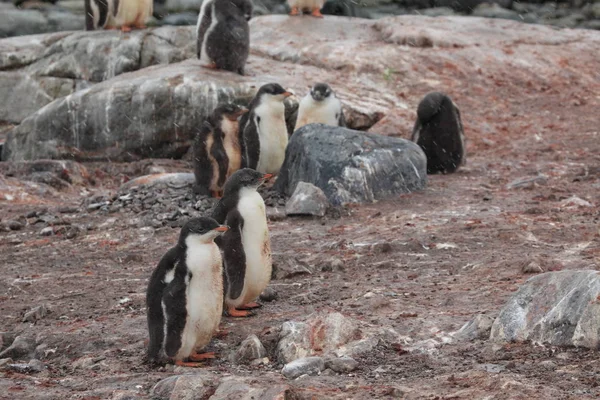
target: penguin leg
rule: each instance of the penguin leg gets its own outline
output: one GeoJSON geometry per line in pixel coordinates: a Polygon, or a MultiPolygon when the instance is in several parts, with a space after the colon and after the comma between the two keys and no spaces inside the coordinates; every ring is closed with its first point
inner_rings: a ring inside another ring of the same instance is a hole
{"type": "Polygon", "coordinates": [[[298,7],[292,7],[290,12],[289,15],[292,16],[296,16],[300,14],[298,7]]]}
{"type": "Polygon", "coordinates": [[[211,191],[211,196],[215,198],[220,199],[222,196],[220,191],[211,191]]]}
{"type": "Polygon", "coordinates": [[[192,353],[189,357],[190,360],[193,361],[199,361],[209,359],[215,359],[216,357],[215,353],[213,352],[209,352],[207,353],[192,353]]]}
{"type": "Polygon", "coordinates": [[[262,305],[256,302],[251,302],[238,307],[238,309],[243,310],[248,310],[262,307],[262,305]]]}
{"type": "Polygon", "coordinates": [[[312,11],[311,15],[318,18],[323,18],[323,16],[321,12],[319,7],[314,7],[312,11]]]}
{"type": "Polygon", "coordinates": [[[122,25],[121,27],[121,31],[124,32],[131,32],[132,28],[130,26],[126,25],[122,25]]]}
{"type": "Polygon", "coordinates": [[[200,367],[204,367],[204,364],[197,362],[185,362],[180,360],[176,360],[178,361],[175,361],[175,365],[179,366],[188,367],[192,367],[196,368],[200,367]]]}
{"type": "Polygon", "coordinates": [[[234,307],[229,307],[227,311],[227,314],[231,317],[249,317],[255,315],[250,311],[242,311],[238,310],[234,307]]]}

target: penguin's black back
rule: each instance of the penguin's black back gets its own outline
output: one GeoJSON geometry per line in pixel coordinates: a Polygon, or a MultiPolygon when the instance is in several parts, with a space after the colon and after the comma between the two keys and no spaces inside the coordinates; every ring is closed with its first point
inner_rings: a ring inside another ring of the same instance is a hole
{"type": "Polygon", "coordinates": [[[464,161],[465,154],[462,125],[459,111],[450,98],[442,93],[434,92],[427,95],[420,103],[417,110],[417,119],[413,131],[412,137],[423,150],[427,158],[427,173],[454,173],[464,161]]]}
{"type": "MultiPolygon", "coordinates": [[[[98,27],[104,27],[107,21],[109,8],[108,5],[108,0],[85,0],[84,2],[85,14],[86,30],[95,30],[93,15],[92,14],[91,2],[94,2],[98,8],[99,16],[98,27]]],[[[118,9],[118,0],[117,0],[115,6],[115,14],[118,9]]]]}

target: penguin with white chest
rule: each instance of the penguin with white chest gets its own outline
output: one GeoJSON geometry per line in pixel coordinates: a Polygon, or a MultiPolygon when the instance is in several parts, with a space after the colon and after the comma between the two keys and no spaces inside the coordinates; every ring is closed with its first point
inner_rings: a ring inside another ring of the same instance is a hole
{"type": "Polygon", "coordinates": [[[251,17],[253,8],[251,0],[205,0],[202,4],[199,15],[197,26],[197,55],[204,67],[231,71],[243,75],[246,62],[249,54],[250,36],[248,21],[251,17]]]}
{"type": "Polygon", "coordinates": [[[265,210],[265,203],[256,189],[272,176],[249,169],[241,169],[232,175],[225,184],[224,195],[220,200],[213,211],[213,218],[218,222],[228,224],[229,228],[228,232],[218,239],[217,243],[222,250],[224,266],[224,300],[227,307],[227,314],[233,317],[244,317],[252,315],[247,309],[261,307],[254,301],[268,285],[271,277],[272,267],[270,241],[265,210]]]}
{"type": "Polygon", "coordinates": [[[421,147],[427,158],[427,170],[428,174],[439,173],[453,173],[462,165],[466,164],[465,138],[459,109],[448,96],[440,92],[433,92],[426,95],[418,105],[417,114],[417,119],[414,126],[411,140],[421,147]]]}
{"type": "Polygon", "coordinates": [[[289,16],[296,16],[302,14],[306,10],[310,11],[312,16],[319,18],[324,18],[320,10],[324,7],[325,0],[288,0],[288,3],[291,9],[289,16]]]}
{"type": "Polygon", "coordinates": [[[285,158],[285,153],[288,143],[288,134],[285,116],[284,100],[292,94],[276,83],[271,83],[262,86],[250,104],[248,113],[242,116],[240,123],[240,137],[242,144],[243,167],[254,169],[261,173],[278,174],[285,158]]]}
{"type": "Polygon", "coordinates": [[[196,182],[194,188],[195,193],[203,195],[210,194],[214,197],[221,197],[223,186],[227,178],[240,168],[242,160],[241,147],[239,141],[239,117],[248,111],[246,108],[232,104],[226,104],[216,108],[210,117],[205,120],[194,142],[193,151],[193,163],[196,182]]]}
{"type": "Polygon", "coordinates": [[[295,128],[296,130],[305,125],[312,123],[319,123],[332,126],[338,126],[345,127],[345,120],[341,103],[329,85],[325,83],[317,83],[311,88],[310,93],[305,96],[300,102],[298,112],[298,118],[295,128]]]}
{"type": "Polygon", "coordinates": [[[153,0],[84,0],[86,23],[86,30],[107,29],[115,29],[119,28],[125,32],[131,31],[132,28],[143,29],[146,22],[153,12],[153,0]]]}
{"type": "Polygon", "coordinates": [[[149,333],[149,342],[147,358],[150,363],[160,363],[167,360],[174,361],[177,365],[188,366],[198,366],[198,364],[184,360],[198,361],[215,357],[212,353],[196,354],[196,350],[201,349],[207,345],[218,328],[221,319],[223,303],[222,258],[219,249],[213,240],[229,229],[210,218],[196,218],[188,221],[182,228],[177,245],[168,251],[162,258],[151,276],[146,294],[147,318],[149,333]]]}

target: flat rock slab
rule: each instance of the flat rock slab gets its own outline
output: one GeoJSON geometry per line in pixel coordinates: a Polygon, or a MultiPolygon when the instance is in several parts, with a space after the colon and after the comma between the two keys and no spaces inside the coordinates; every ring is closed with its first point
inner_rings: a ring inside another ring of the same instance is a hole
{"type": "Polygon", "coordinates": [[[426,157],[419,146],[407,140],[351,130],[345,128],[328,126],[321,124],[310,124],[296,131],[292,137],[286,152],[286,158],[274,187],[278,191],[290,196],[300,182],[309,182],[322,190],[333,205],[353,203],[371,202],[401,193],[406,193],[423,189],[427,183],[426,157]]]}
{"type": "Polygon", "coordinates": [[[505,342],[531,341],[558,346],[578,346],[596,349],[600,344],[600,303],[598,299],[600,292],[600,273],[596,271],[578,271],[569,270],[565,271],[545,273],[529,279],[510,299],[492,325],[490,340],[505,342]]]}

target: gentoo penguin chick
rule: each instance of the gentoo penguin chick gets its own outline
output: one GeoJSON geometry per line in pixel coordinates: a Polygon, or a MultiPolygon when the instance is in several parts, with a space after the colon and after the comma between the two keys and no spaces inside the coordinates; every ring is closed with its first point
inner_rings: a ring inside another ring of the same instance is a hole
{"type": "Polygon", "coordinates": [[[202,3],[197,25],[197,55],[203,66],[235,72],[244,75],[244,69],[249,52],[250,37],[248,21],[251,17],[253,7],[250,0],[207,0],[202,3]]]}
{"type": "Polygon", "coordinates": [[[112,29],[121,28],[122,31],[127,32],[134,28],[143,29],[147,20],[153,13],[153,0],[84,0],[86,19],[86,30],[93,30],[102,28],[107,29],[112,29]]]}
{"type": "Polygon", "coordinates": [[[195,139],[193,149],[194,155],[193,159],[194,171],[196,183],[193,191],[198,194],[206,195],[210,194],[214,197],[221,197],[223,186],[227,178],[241,167],[242,156],[239,140],[239,127],[238,118],[249,110],[245,108],[230,103],[216,108],[210,117],[205,120],[200,131],[195,139]]]}
{"type": "Polygon", "coordinates": [[[241,117],[240,124],[240,136],[242,143],[243,167],[251,168],[263,173],[277,174],[283,163],[288,142],[288,135],[285,117],[285,108],[283,101],[292,94],[276,83],[271,83],[262,86],[250,104],[249,108],[250,112],[241,117]]]}
{"type": "Polygon", "coordinates": [[[254,301],[268,285],[270,281],[272,268],[270,242],[264,202],[257,190],[259,186],[273,175],[263,174],[254,170],[245,168],[235,172],[228,180],[225,185],[223,198],[219,200],[213,212],[213,218],[221,223],[226,222],[230,228],[228,232],[216,240],[223,254],[224,267],[224,300],[227,307],[228,314],[233,317],[244,317],[252,314],[248,311],[239,311],[261,306],[254,301]]]}
{"type": "Polygon", "coordinates": [[[465,142],[462,123],[459,109],[447,95],[439,92],[433,92],[426,95],[417,107],[417,119],[413,129],[412,141],[417,143],[423,150],[427,158],[427,173],[451,173],[456,171],[458,167],[465,164],[466,160],[465,142]]]}
{"type": "Polygon", "coordinates": [[[322,9],[325,2],[324,0],[288,0],[288,3],[291,9],[289,16],[296,16],[302,14],[306,10],[311,11],[311,15],[320,18],[324,18],[320,10],[322,9]]]}
{"type": "Polygon", "coordinates": [[[168,251],[162,258],[151,276],[146,295],[148,329],[149,329],[149,344],[147,356],[150,363],[156,363],[167,359],[184,366],[199,366],[194,363],[184,362],[185,358],[195,361],[207,358],[214,358],[214,353],[198,354],[194,351],[207,345],[219,326],[223,306],[222,257],[214,239],[229,229],[210,218],[196,218],[188,221],[182,228],[177,245],[168,251]]]}
{"type": "Polygon", "coordinates": [[[298,112],[298,117],[295,129],[296,130],[305,125],[312,123],[320,123],[333,126],[345,126],[345,121],[341,102],[337,98],[328,84],[322,83],[317,83],[311,88],[310,93],[305,96],[300,102],[298,112]]]}

